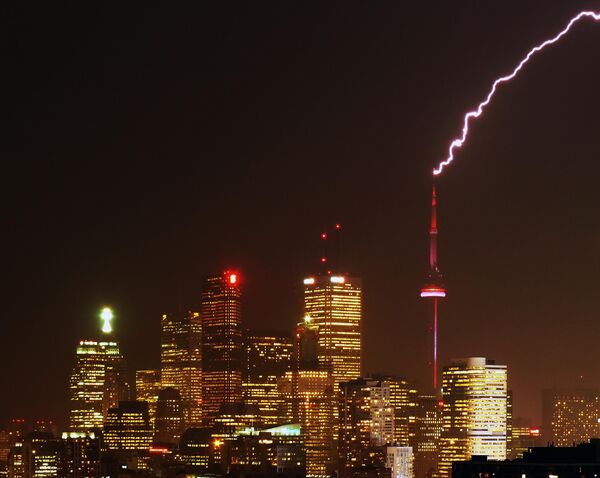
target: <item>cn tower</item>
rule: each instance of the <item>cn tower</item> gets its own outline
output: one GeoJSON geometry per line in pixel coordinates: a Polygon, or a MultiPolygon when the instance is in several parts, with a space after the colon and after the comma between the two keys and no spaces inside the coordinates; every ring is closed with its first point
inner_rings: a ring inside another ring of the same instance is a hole
{"type": "Polygon", "coordinates": [[[421,289],[420,296],[432,304],[432,324],[430,329],[432,332],[432,352],[428,364],[432,370],[433,390],[437,392],[438,386],[438,377],[437,379],[438,368],[438,301],[446,296],[446,290],[443,282],[443,278],[437,263],[437,236],[438,232],[437,225],[437,201],[435,183],[432,189],[431,212],[431,222],[429,234],[429,268],[425,279],[425,283],[421,289]]]}

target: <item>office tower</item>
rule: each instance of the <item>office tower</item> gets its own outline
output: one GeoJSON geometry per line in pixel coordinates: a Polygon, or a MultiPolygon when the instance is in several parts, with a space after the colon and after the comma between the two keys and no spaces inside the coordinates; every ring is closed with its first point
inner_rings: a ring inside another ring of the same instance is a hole
{"type": "Polygon", "coordinates": [[[280,424],[284,420],[282,413],[284,406],[284,399],[278,389],[278,382],[292,366],[292,339],[287,335],[274,333],[246,331],[244,335],[243,350],[243,388],[244,402],[249,405],[255,405],[259,408],[262,419],[265,426],[280,424]]]}
{"type": "Polygon", "coordinates": [[[570,446],[574,444],[585,443],[591,438],[600,438],[600,391],[596,389],[582,388],[580,389],[552,389],[544,390],[542,394],[542,430],[545,440],[557,446],[570,446]]]}
{"type": "Polygon", "coordinates": [[[202,330],[203,379],[202,384],[203,410],[205,422],[211,425],[222,403],[237,403],[242,401],[242,334],[241,311],[241,292],[239,284],[239,274],[227,271],[222,274],[205,277],[203,286],[201,312],[202,330]]]}
{"type": "Polygon", "coordinates": [[[532,426],[530,421],[522,418],[515,418],[513,422],[511,437],[511,444],[510,453],[507,453],[510,460],[523,458],[524,453],[528,451],[530,448],[542,446],[543,444],[541,437],[540,427],[532,426]]]}
{"type": "Polygon", "coordinates": [[[386,467],[390,469],[390,478],[414,478],[414,459],[412,447],[402,446],[387,446],[387,452],[386,467]]]}
{"type": "Polygon", "coordinates": [[[177,443],[184,429],[183,412],[183,403],[178,390],[174,388],[170,387],[160,391],[158,396],[155,420],[155,431],[154,442],[164,444],[173,444],[177,443]]]}
{"type": "Polygon", "coordinates": [[[73,432],[69,433],[64,432],[60,444],[60,471],[58,476],[66,478],[101,478],[100,457],[100,441],[98,436],[94,432],[84,433],[73,432]]]}
{"type": "Polygon", "coordinates": [[[414,456],[414,473],[417,478],[430,477],[438,465],[440,438],[442,430],[442,403],[436,395],[432,395],[422,394],[417,397],[417,415],[414,440],[412,444],[414,456]]]}
{"type": "Polygon", "coordinates": [[[120,400],[128,398],[129,389],[126,378],[124,361],[117,343],[113,341],[104,341],[82,340],[77,347],[76,358],[76,363],[70,379],[70,430],[76,432],[84,432],[94,428],[102,428],[103,420],[109,408],[116,406],[120,400]]]}
{"type": "Polygon", "coordinates": [[[334,415],[333,380],[328,370],[308,369],[296,369],[287,372],[281,383],[281,391],[284,395],[290,409],[292,422],[300,424],[306,453],[306,477],[324,478],[330,476],[334,468],[335,445],[334,441],[335,413],[334,415]]]}
{"type": "Polygon", "coordinates": [[[360,279],[339,274],[335,275],[324,274],[304,278],[304,313],[309,319],[312,327],[316,328],[318,336],[318,360],[322,369],[331,371],[334,389],[337,390],[338,384],[359,378],[361,374],[361,349],[362,289],[360,279]]]}
{"type": "Polygon", "coordinates": [[[140,401],[144,401],[148,403],[149,415],[152,426],[154,426],[158,396],[161,389],[160,370],[149,369],[147,370],[137,370],[135,380],[136,400],[140,401]]]}
{"type": "Polygon", "coordinates": [[[202,326],[199,313],[190,311],[176,313],[163,315],[161,321],[161,388],[173,387],[179,391],[183,403],[184,421],[187,427],[201,424],[202,406],[202,326]]]}
{"type": "Polygon", "coordinates": [[[109,409],[107,416],[104,423],[103,440],[104,446],[111,451],[145,451],[149,449],[152,439],[152,428],[150,423],[147,403],[139,401],[121,401],[117,407],[109,409]]]}
{"type": "Polygon", "coordinates": [[[431,307],[432,320],[428,328],[429,334],[429,347],[430,352],[427,361],[429,372],[432,379],[432,390],[434,394],[438,394],[438,301],[446,296],[446,291],[443,281],[443,277],[439,268],[437,260],[437,237],[438,233],[437,224],[437,204],[436,189],[434,185],[432,191],[431,214],[431,221],[429,235],[429,268],[425,279],[425,283],[420,292],[420,296],[425,299],[430,303],[431,307]]]}
{"type": "Polygon", "coordinates": [[[343,478],[351,476],[369,468],[384,468],[386,451],[384,445],[393,443],[394,437],[394,414],[390,399],[390,391],[389,384],[385,381],[363,378],[339,384],[339,470],[339,475],[343,478]]]}
{"type": "Polygon", "coordinates": [[[452,462],[469,459],[472,455],[485,456],[492,460],[506,460],[507,436],[507,366],[497,365],[492,361],[478,356],[454,361],[443,369],[442,378],[443,402],[443,428],[440,440],[440,456],[437,476],[444,478],[450,476],[452,462]]]}

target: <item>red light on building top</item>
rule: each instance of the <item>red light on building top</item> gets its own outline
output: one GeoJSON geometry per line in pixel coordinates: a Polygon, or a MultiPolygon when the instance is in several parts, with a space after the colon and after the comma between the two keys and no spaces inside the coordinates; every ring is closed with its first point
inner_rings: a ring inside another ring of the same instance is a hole
{"type": "Polygon", "coordinates": [[[341,224],[337,223],[336,225],[335,223],[335,228],[336,230],[340,230],[341,228],[341,224]]]}
{"type": "Polygon", "coordinates": [[[325,263],[327,261],[326,257],[322,257],[321,259],[321,263],[325,263]]]}
{"type": "Polygon", "coordinates": [[[240,280],[240,276],[238,272],[236,271],[232,271],[228,270],[223,273],[226,283],[230,285],[234,285],[238,284],[240,280]]]}
{"type": "Polygon", "coordinates": [[[321,234],[321,238],[324,240],[328,239],[327,238],[327,233],[324,232],[321,234]]]}

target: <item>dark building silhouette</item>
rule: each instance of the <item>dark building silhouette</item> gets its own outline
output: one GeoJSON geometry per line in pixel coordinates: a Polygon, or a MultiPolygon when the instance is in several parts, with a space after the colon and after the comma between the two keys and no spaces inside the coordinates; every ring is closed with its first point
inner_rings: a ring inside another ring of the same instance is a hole
{"type": "Polygon", "coordinates": [[[562,478],[597,478],[600,474],[600,439],[592,439],[589,443],[581,444],[571,447],[537,447],[525,452],[523,458],[510,461],[489,461],[484,457],[474,457],[469,461],[457,462],[452,465],[452,478],[479,478],[483,477],[498,478],[546,478],[555,476],[562,478]]]}
{"type": "Polygon", "coordinates": [[[183,404],[180,393],[175,388],[169,387],[160,391],[158,396],[155,421],[155,429],[154,442],[164,444],[173,444],[177,443],[183,431],[184,423],[183,404]]]}

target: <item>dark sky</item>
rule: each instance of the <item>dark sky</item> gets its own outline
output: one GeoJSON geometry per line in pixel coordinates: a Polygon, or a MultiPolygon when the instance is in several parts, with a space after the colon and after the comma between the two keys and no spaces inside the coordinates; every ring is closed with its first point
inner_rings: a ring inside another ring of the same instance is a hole
{"type": "MultiPolygon", "coordinates": [[[[478,102],[498,75],[508,72],[531,46],[556,33],[579,9],[600,8],[600,1],[516,1],[376,2],[196,2],[120,4],[24,3],[3,8],[5,88],[2,108],[9,123],[2,142],[3,255],[0,422],[14,416],[49,416],[64,421],[68,407],[67,386],[77,340],[98,334],[97,309],[108,303],[116,309],[118,334],[132,369],[159,365],[159,315],[176,307],[180,288],[186,305],[197,306],[202,275],[228,267],[238,267],[244,278],[244,324],[250,327],[289,329],[301,315],[301,278],[316,266],[321,228],[340,220],[344,224],[343,265],[364,280],[364,371],[412,375],[420,353],[416,344],[424,316],[417,294],[426,269],[431,167],[443,157],[449,141],[460,130],[462,114],[478,102]]],[[[516,82],[503,86],[484,117],[473,126],[469,142],[439,182],[440,260],[450,293],[440,312],[442,357],[485,355],[508,365],[517,414],[539,418],[540,389],[547,386],[600,385],[598,355],[600,295],[597,179],[600,170],[600,24],[584,20],[560,43],[531,62],[516,82]]]]}

